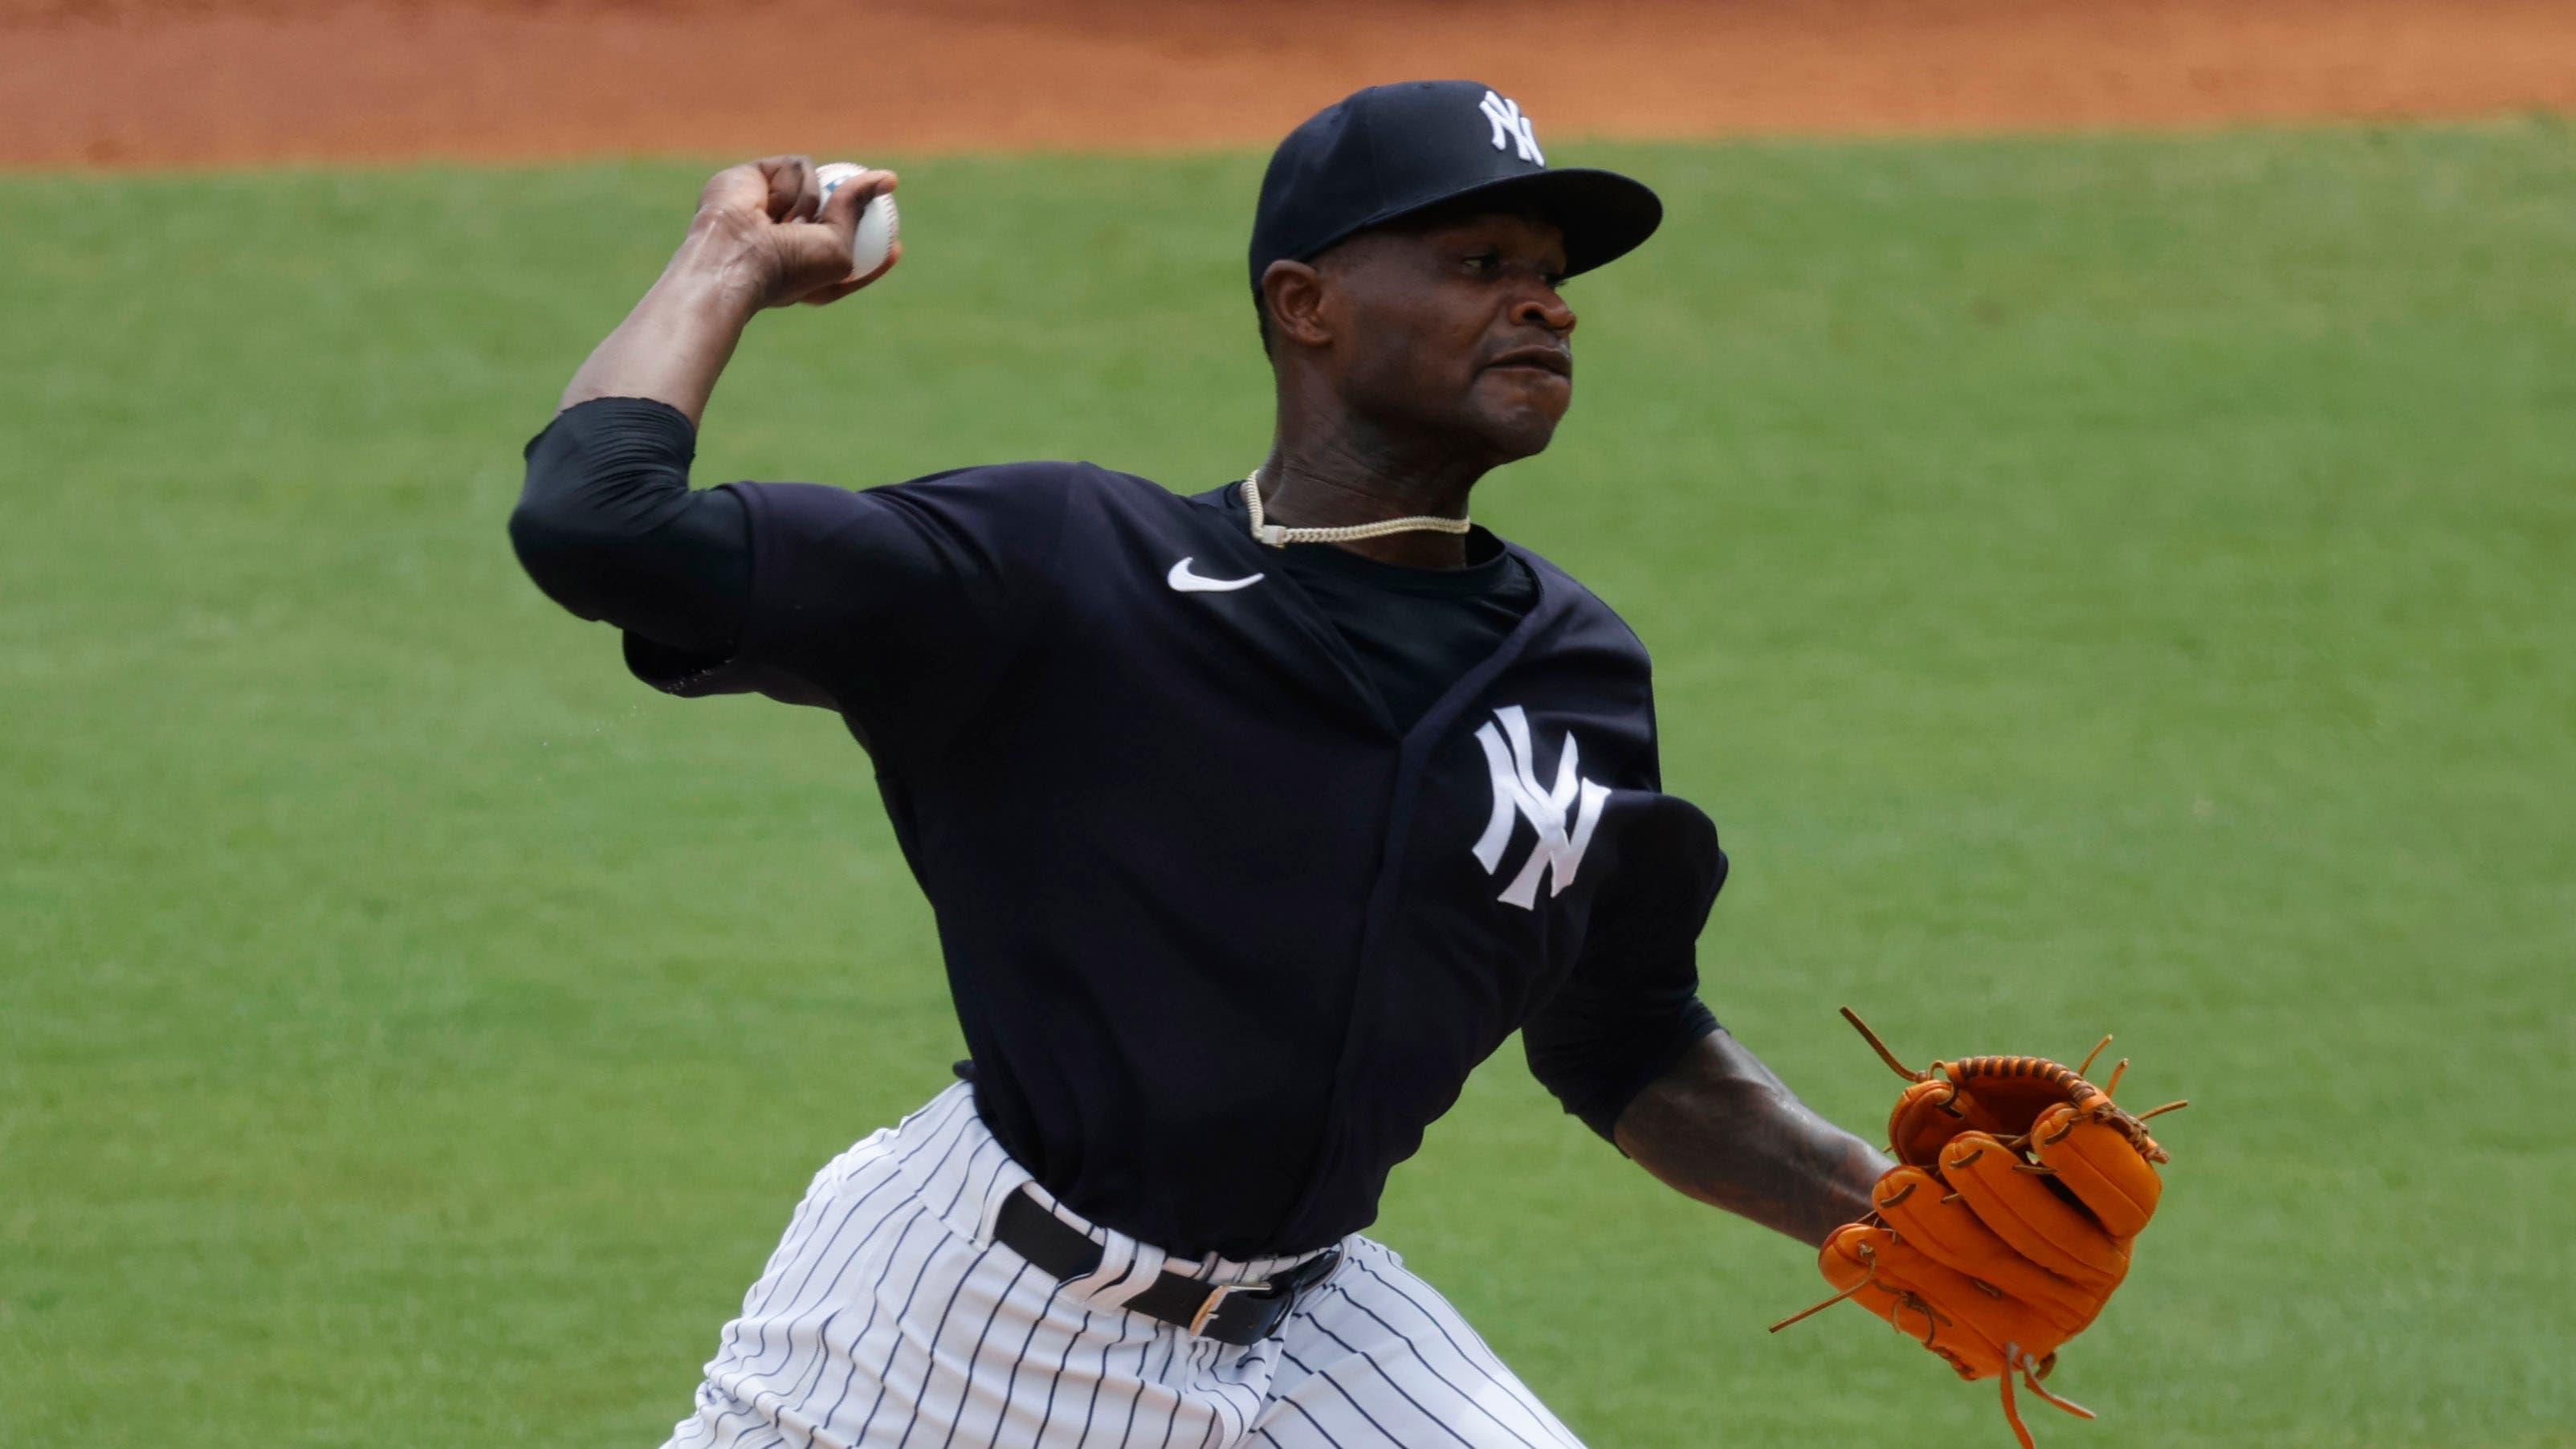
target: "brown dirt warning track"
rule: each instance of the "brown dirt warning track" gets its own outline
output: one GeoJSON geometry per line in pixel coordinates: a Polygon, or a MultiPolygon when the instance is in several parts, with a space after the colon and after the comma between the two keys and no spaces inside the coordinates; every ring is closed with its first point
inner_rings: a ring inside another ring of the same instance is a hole
{"type": "Polygon", "coordinates": [[[2088,128],[2576,110],[2576,0],[1514,0],[1328,0],[1300,4],[959,0],[534,0],[0,0],[0,167],[143,167],[666,153],[741,155],[837,143],[896,152],[978,149],[1192,148],[1265,144],[1323,102],[1361,83],[1414,76],[1475,75],[1515,95],[1549,135],[1691,136],[2088,128]]]}

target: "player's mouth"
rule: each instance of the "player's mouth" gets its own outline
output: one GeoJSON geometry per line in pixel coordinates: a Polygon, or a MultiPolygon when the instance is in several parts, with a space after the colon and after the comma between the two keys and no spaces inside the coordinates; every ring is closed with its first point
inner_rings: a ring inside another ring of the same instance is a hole
{"type": "Polygon", "coordinates": [[[1499,355],[1486,365],[1487,369],[1529,369],[1549,373],[1569,381],[1574,367],[1570,350],[1559,347],[1533,345],[1514,349],[1499,355]]]}

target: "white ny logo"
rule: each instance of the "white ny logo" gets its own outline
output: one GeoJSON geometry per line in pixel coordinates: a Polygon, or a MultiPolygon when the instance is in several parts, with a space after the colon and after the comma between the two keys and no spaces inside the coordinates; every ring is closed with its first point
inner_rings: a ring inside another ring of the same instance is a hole
{"type": "Polygon", "coordinates": [[[1497,899],[1527,910],[1533,907],[1541,874],[1551,875],[1550,895],[1559,894],[1573,881],[1611,790],[1577,775],[1577,747],[1570,731],[1564,739],[1553,788],[1542,792],[1534,776],[1534,754],[1525,712],[1517,705],[1501,707],[1475,734],[1490,768],[1494,803],[1490,821],[1472,851],[1489,876],[1498,870],[1517,819],[1526,817],[1539,835],[1527,862],[1497,899]]]}
{"type": "Polygon", "coordinates": [[[1491,126],[1491,143],[1497,151],[1505,149],[1507,143],[1516,145],[1519,159],[1544,165],[1544,159],[1535,140],[1531,120],[1522,114],[1516,103],[1488,89],[1480,103],[1480,110],[1491,126]]]}

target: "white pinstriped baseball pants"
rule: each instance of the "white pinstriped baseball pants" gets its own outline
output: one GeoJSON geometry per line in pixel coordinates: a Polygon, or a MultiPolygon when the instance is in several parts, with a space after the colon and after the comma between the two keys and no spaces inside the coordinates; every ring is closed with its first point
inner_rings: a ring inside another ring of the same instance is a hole
{"type": "Polygon", "coordinates": [[[1300,1259],[1180,1261],[1056,1206],[986,1130],[961,1082],[903,1121],[862,1141],[820,1171],[705,1372],[693,1415],[679,1423],[665,1449],[982,1449],[1213,1449],[1246,1445],[1269,1449],[1582,1449],[1576,1441],[1447,1304],[1382,1245],[1356,1235],[1343,1241],[1343,1260],[1273,1337],[1243,1348],[1220,1344],[1120,1306],[1166,1268],[1217,1282],[1263,1280],[1300,1259]],[[1022,1188],[1105,1247],[1099,1271],[1060,1284],[992,1239],[992,1223],[1007,1195],[1022,1188]]]}

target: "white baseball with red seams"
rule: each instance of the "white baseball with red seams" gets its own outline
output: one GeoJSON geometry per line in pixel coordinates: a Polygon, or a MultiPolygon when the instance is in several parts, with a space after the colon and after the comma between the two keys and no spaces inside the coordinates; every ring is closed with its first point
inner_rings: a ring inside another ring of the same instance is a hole
{"type": "MultiPolygon", "coordinates": [[[[873,198],[861,212],[854,235],[852,254],[853,278],[868,276],[883,266],[898,235],[898,219],[895,201],[891,195],[873,198]]],[[[832,162],[815,168],[823,203],[827,205],[834,191],[841,185],[869,169],[856,163],[832,162]]]]}

